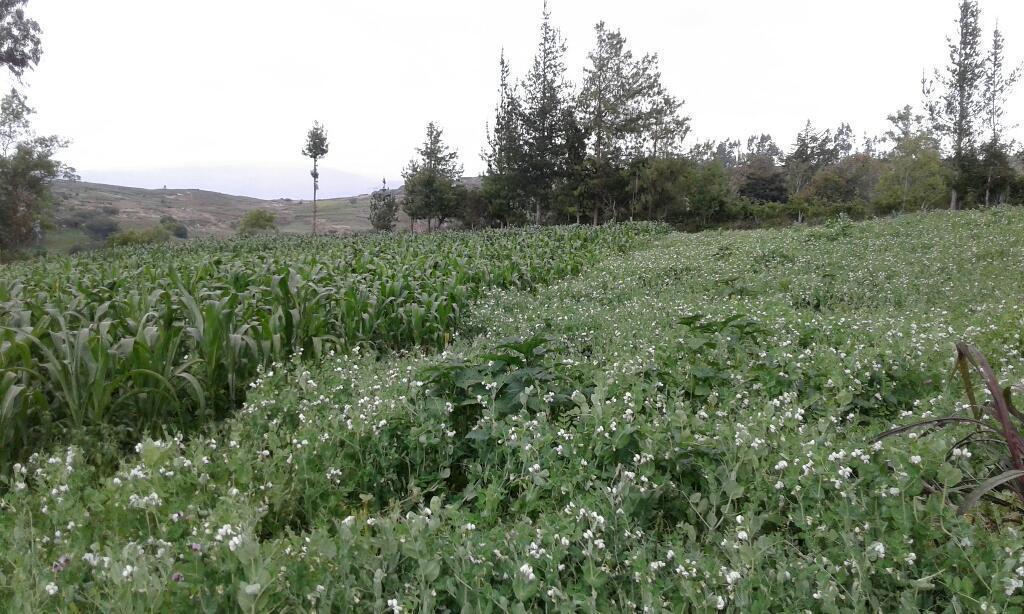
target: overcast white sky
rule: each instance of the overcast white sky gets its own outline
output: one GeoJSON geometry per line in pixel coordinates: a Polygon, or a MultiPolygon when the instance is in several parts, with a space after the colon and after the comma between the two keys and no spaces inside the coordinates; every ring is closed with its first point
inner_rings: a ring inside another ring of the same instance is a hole
{"type": "MultiPolygon", "coordinates": [[[[337,195],[368,192],[383,175],[395,184],[429,120],[439,121],[470,175],[483,170],[480,154],[496,97],[497,61],[502,46],[519,75],[527,68],[537,39],[542,0],[379,0],[375,1],[319,0],[29,0],[28,12],[43,25],[44,57],[38,69],[26,77],[39,131],[69,136],[75,142],[64,156],[86,179],[151,187],[198,187],[263,197],[304,197],[309,178],[300,150],[305,132],[314,118],[325,122],[331,143],[322,189],[337,195]]],[[[824,128],[848,120],[858,134],[882,132],[886,115],[906,103],[918,103],[921,69],[941,65],[946,57],[944,37],[952,32],[957,0],[629,0],[551,0],[552,17],[568,42],[571,79],[578,80],[599,19],[624,31],[634,52],[659,52],[668,89],[686,100],[685,111],[693,117],[691,142],[769,132],[786,145],[807,118],[824,128]]],[[[1024,58],[1024,0],[981,0],[986,31],[999,19],[1012,57],[1024,58]]],[[[1011,119],[1024,122],[1024,96],[1018,94],[1011,105],[1011,119]]]]}

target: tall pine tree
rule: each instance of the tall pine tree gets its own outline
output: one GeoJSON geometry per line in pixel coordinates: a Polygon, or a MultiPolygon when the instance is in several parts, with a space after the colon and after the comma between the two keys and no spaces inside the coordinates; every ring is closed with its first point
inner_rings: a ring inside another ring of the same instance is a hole
{"type": "Polygon", "coordinates": [[[944,138],[951,155],[951,161],[957,175],[950,193],[950,209],[959,209],[961,205],[960,199],[966,190],[972,168],[976,159],[978,129],[977,120],[982,115],[983,105],[982,87],[985,73],[985,56],[982,49],[982,34],[980,24],[980,11],[977,0],[961,0],[956,37],[948,38],[949,62],[944,73],[936,72],[934,82],[924,84],[925,104],[936,132],[944,138]],[[936,86],[940,91],[933,97],[936,86]]]}
{"type": "Polygon", "coordinates": [[[510,65],[502,52],[499,62],[499,87],[493,127],[488,131],[488,147],[483,156],[487,169],[482,184],[482,192],[489,205],[486,223],[504,225],[524,220],[527,212],[523,210],[530,179],[525,150],[525,139],[523,124],[523,108],[514,84],[511,81],[510,65]]]}
{"type": "Polygon", "coordinates": [[[532,209],[533,222],[539,224],[546,213],[550,212],[556,188],[565,175],[567,158],[567,133],[569,128],[566,124],[568,102],[571,86],[566,80],[566,68],[565,61],[566,47],[559,30],[552,25],[550,12],[545,0],[538,47],[532,65],[523,82],[522,121],[525,161],[524,167],[529,179],[525,186],[524,194],[532,209]]]}
{"type": "Polygon", "coordinates": [[[982,104],[983,112],[982,120],[986,141],[982,147],[982,163],[984,175],[984,204],[989,206],[995,193],[997,201],[1003,200],[1014,180],[1014,171],[1010,163],[1011,145],[1005,138],[1005,107],[1010,94],[1020,78],[1022,69],[1020,65],[1010,69],[1006,68],[1005,40],[998,26],[993,31],[992,44],[987,54],[983,82],[982,104]]]}

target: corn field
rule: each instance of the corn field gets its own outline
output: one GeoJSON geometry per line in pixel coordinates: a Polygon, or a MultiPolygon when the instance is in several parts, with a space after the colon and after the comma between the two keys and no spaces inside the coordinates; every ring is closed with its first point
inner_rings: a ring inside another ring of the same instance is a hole
{"type": "Polygon", "coordinates": [[[449,341],[466,306],[492,288],[528,289],[578,272],[605,253],[629,250],[664,230],[653,224],[630,224],[601,228],[571,227],[394,237],[378,235],[349,238],[250,238],[224,242],[194,241],[183,246],[116,250],[72,258],[49,259],[0,269],[0,472],[44,443],[59,441],[87,442],[90,456],[112,460],[124,445],[167,428],[191,430],[224,416],[243,402],[246,388],[263,370],[296,354],[312,359],[361,344],[380,350],[442,347],[449,341]]]}

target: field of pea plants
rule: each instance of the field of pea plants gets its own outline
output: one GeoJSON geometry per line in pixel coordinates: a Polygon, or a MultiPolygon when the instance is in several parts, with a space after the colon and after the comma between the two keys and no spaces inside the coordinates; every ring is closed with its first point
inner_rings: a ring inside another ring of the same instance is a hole
{"type": "Polygon", "coordinates": [[[681,234],[650,224],[393,238],[252,240],[44,261],[0,272],[0,392],[5,456],[0,482],[0,611],[317,612],[733,611],[738,612],[1019,611],[1024,605],[1020,414],[1014,407],[1024,373],[1024,209],[922,214],[856,224],[840,220],[818,228],[681,234]]]}

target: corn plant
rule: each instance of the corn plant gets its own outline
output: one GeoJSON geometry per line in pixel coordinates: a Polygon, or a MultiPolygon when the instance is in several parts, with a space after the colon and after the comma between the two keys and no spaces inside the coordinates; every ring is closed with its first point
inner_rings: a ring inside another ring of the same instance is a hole
{"type": "Polygon", "coordinates": [[[314,359],[363,344],[384,351],[416,347],[440,349],[450,340],[465,308],[491,288],[531,288],[579,271],[602,254],[633,248],[665,230],[657,225],[631,224],[598,229],[578,227],[336,239],[323,237],[251,238],[228,241],[195,241],[179,247],[127,248],[71,258],[48,259],[6,268],[0,275],[0,431],[6,434],[0,470],[51,438],[72,439],[84,445],[97,436],[125,445],[167,427],[188,431],[224,416],[244,401],[246,389],[259,370],[297,354],[314,359]]]}

